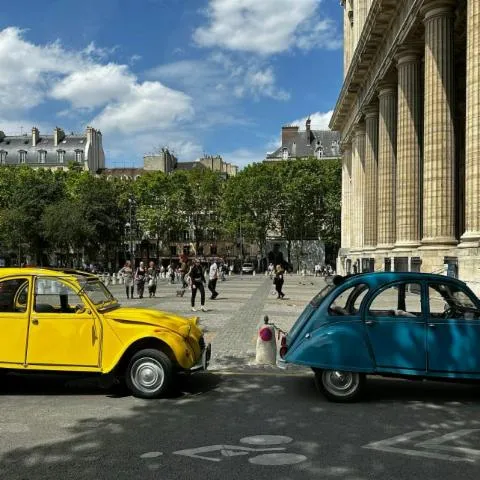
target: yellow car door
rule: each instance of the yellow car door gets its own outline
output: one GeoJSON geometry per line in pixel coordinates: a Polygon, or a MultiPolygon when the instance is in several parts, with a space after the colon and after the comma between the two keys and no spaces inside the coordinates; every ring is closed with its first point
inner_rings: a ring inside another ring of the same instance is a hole
{"type": "Polygon", "coordinates": [[[11,277],[0,280],[0,363],[11,364],[23,364],[25,359],[25,349],[27,336],[29,317],[28,301],[30,284],[30,279],[27,277],[11,277]]]}
{"type": "Polygon", "coordinates": [[[60,279],[51,277],[38,277],[35,282],[34,289],[34,298],[28,337],[27,362],[29,366],[87,367],[99,367],[100,361],[100,325],[96,316],[71,285],[60,279]]]}

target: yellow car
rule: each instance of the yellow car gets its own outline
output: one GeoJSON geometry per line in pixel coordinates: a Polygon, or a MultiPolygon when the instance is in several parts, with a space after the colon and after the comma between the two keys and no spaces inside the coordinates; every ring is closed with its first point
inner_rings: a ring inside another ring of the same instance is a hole
{"type": "Polygon", "coordinates": [[[0,371],[50,371],[110,374],[124,382],[133,395],[143,398],[156,398],[164,395],[172,385],[176,372],[206,369],[210,358],[210,345],[206,345],[197,317],[185,318],[174,314],[148,309],[122,307],[100,280],[95,275],[73,270],[58,270],[38,268],[0,268],[0,371]]]}

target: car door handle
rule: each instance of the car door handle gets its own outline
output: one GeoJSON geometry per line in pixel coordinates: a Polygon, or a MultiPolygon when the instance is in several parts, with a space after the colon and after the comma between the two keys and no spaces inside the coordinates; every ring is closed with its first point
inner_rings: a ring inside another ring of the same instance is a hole
{"type": "Polygon", "coordinates": [[[365,323],[366,325],[371,326],[375,325],[376,321],[374,320],[366,320],[365,323]]]}
{"type": "Polygon", "coordinates": [[[38,319],[33,319],[32,322],[32,324],[36,325],[40,324],[39,323],[38,319]]]}

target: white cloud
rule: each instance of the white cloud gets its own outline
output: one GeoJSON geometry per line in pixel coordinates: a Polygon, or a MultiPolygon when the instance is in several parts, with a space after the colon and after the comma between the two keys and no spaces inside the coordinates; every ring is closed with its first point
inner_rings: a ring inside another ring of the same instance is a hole
{"type": "Polygon", "coordinates": [[[329,111],[324,113],[318,112],[313,113],[307,116],[289,123],[292,125],[299,125],[300,129],[305,129],[305,124],[308,117],[310,117],[311,123],[311,130],[329,130],[328,126],[333,113],[333,109],[329,111]]]}
{"type": "Polygon", "coordinates": [[[67,100],[76,108],[90,108],[104,105],[115,99],[121,98],[129,93],[136,80],[135,76],[129,71],[127,66],[110,63],[106,65],[92,65],[89,69],[80,71],[74,72],[64,78],[54,85],[50,93],[53,98],[60,100],[67,100]]]}
{"type": "Polygon", "coordinates": [[[167,128],[180,120],[191,118],[194,112],[191,98],[183,93],[168,88],[158,82],[146,82],[131,86],[131,91],[116,102],[109,104],[91,123],[105,131],[119,130],[126,133],[149,129],[167,128]]]}
{"type": "Polygon", "coordinates": [[[10,121],[23,117],[21,112],[27,111],[51,98],[67,102],[68,106],[56,113],[60,116],[82,117],[85,123],[89,123],[106,131],[139,131],[143,129],[154,130],[164,129],[173,126],[178,120],[189,118],[193,115],[192,99],[182,92],[168,88],[158,81],[140,82],[127,66],[111,62],[106,64],[102,61],[116,50],[116,46],[112,49],[97,47],[93,42],[80,51],[70,51],[65,49],[59,41],[45,45],[36,45],[24,39],[25,32],[18,28],[10,27],[0,31],[0,110],[6,119],[10,121]],[[93,120],[85,115],[94,116],[93,120]]]}
{"type": "Polygon", "coordinates": [[[208,25],[199,27],[194,33],[193,38],[198,45],[204,47],[219,47],[225,49],[237,51],[252,52],[263,55],[269,55],[284,52],[295,47],[305,50],[317,47],[331,49],[341,48],[341,37],[334,24],[330,19],[321,16],[319,9],[322,0],[211,0],[205,12],[209,21],[208,25]]]}
{"type": "Polygon", "coordinates": [[[242,148],[230,152],[222,153],[221,155],[225,162],[231,163],[240,167],[244,167],[249,164],[256,163],[261,163],[265,158],[265,152],[262,150],[255,150],[242,148]]]}

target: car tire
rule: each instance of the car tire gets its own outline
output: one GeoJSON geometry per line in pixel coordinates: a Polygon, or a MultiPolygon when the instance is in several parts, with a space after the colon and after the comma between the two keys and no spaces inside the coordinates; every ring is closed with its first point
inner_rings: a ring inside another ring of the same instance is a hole
{"type": "Polygon", "coordinates": [[[356,372],[348,372],[332,370],[319,370],[315,369],[315,382],[317,387],[329,401],[344,403],[353,402],[359,400],[363,394],[366,381],[365,374],[356,372]]]}
{"type": "Polygon", "coordinates": [[[125,382],[127,387],[135,397],[149,399],[163,397],[168,391],[172,382],[173,374],[173,366],[171,361],[168,356],[159,350],[153,349],[145,349],[137,352],[131,358],[125,373],[125,382]]]}

